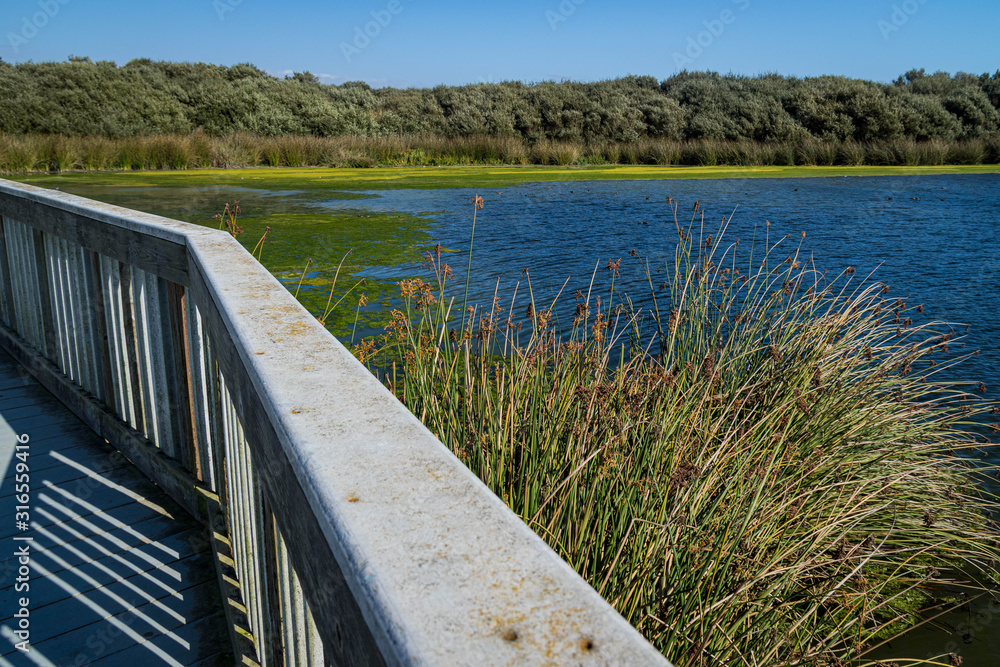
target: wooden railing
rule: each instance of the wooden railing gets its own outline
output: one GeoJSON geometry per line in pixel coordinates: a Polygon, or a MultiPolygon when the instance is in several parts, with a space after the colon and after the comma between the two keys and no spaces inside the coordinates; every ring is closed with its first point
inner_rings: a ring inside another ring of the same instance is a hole
{"type": "Polygon", "coordinates": [[[64,402],[210,529],[237,661],[265,664],[669,664],[467,469],[227,233],[7,181],[0,183],[0,343],[64,402]]]}

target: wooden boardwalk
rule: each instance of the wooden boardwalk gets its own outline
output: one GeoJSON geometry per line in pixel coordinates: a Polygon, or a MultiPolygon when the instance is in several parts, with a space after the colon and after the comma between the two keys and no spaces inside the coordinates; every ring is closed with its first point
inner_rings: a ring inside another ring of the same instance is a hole
{"type": "Polygon", "coordinates": [[[0,350],[0,610],[0,665],[130,665],[227,665],[233,661],[210,545],[201,526],[30,377],[7,353],[0,350]],[[19,528],[17,475],[17,436],[28,435],[27,463],[30,477],[29,530],[19,528]],[[28,598],[29,652],[17,649],[21,598],[28,598]],[[30,553],[30,581],[20,582],[18,551],[27,547],[30,553]],[[25,582],[29,590],[15,590],[25,582]]]}

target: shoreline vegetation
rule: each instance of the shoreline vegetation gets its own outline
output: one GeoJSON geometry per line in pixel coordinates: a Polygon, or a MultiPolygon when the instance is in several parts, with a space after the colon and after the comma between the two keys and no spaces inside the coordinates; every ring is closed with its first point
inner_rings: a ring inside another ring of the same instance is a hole
{"type": "MultiPolygon", "coordinates": [[[[513,301],[468,305],[440,247],[426,254],[428,277],[403,280],[385,334],[353,345],[354,352],[458,457],[678,667],[705,665],[884,665],[864,656],[933,616],[998,590],[997,501],[979,483],[997,470],[974,457],[987,444],[971,432],[973,421],[1000,410],[976,397],[976,383],[939,383],[937,374],[961,361],[961,335],[946,323],[921,321],[923,309],[893,297],[888,287],[848,267],[834,276],[810,264],[798,239],[772,238],[767,226],[748,244],[726,239],[726,225],[708,230],[696,204],[690,221],[679,222],[677,201],[669,200],[677,233],[676,255],[662,267],[652,267],[635,252],[595,273],[589,289],[545,303],[536,301],[530,273],[522,273],[513,301]],[[652,307],[641,311],[615,284],[626,269],[642,272],[652,294],[652,307]]],[[[943,653],[928,664],[958,664],[956,655],[943,653]]],[[[473,228],[483,197],[473,198],[473,228]]]]}
{"type": "Polygon", "coordinates": [[[299,166],[593,165],[732,166],[974,165],[1000,163],[1000,72],[982,74],[908,71],[890,84],[831,76],[800,78],[769,74],[754,77],[683,71],[665,79],[634,75],[594,82],[502,82],[428,88],[375,88],[358,81],[329,85],[307,71],[278,78],[248,63],[229,67],[200,63],[177,63],[137,59],[123,65],[71,56],[67,62],[0,63],[0,172],[88,170],[181,169],[210,167],[299,166]]]}
{"type": "Polygon", "coordinates": [[[1000,137],[918,141],[906,139],[873,142],[801,140],[769,142],[704,139],[680,141],[658,138],[647,138],[631,142],[528,141],[510,137],[487,137],[449,138],[432,136],[340,137],[291,136],[271,137],[240,133],[216,137],[197,132],[189,135],[156,135],[113,139],[99,136],[35,135],[0,134],[0,174],[124,171],[159,171],[272,167],[296,168],[323,167],[358,169],[385,167],[506,166],[595,167],[622,166],[770,168],[821,167],[825,168],[991,166],[1000,165],[1000,137]]]}

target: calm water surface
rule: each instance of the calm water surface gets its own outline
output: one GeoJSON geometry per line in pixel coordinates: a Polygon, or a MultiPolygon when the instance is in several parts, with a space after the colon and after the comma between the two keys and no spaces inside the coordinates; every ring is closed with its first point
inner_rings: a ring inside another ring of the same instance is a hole
{"type": "MultiPolygon", "coordinates": [[[[716,233],[722,219],[732,217],[726,236],[744,246],[756,235],[760,240],[769,220],[771,242],[788,234],[786,254],[795,252],[803,231],[802,255],[833,274],[853,265],[860,277],[874,271],[874,279],[890,284],[893,297],[905,298],[909,305],[924,304],[924,319],[950,321],[960,333],[969,325],[965,349],[982,351],[962,366],[962,377],[987,383],[989,398],[1000,398],[1000,203],[1000,175],[965,175],[961,176],[602,182],[534,184],[478,193],[486,200],[477,222],[473,264],[476,300],[488,303],[498,279],[506,295],[528,267],[534,286],[551,295],[566,283],[568,294],[587,287],[596,266],[621,257],[624,280],[639,273],[628,269],[631,249],[657,266],[672,254],[677,239],[666,197],[679,200],[682,225],[688,221],[696,200],[705,214],[705,233],[716,233]]],[[[439,223],[434,235],[445,248],[456,250],[447,261],[461,274],[466,264],[470,234],[472,190],[405,190],[375,193],[378,198],[350,202],[350,206],[413,212],[440,211],[431,216],[439,223]]],[[[635,280],[629,293],[643,294],[635,280]]],[[[412,273],[416,267],[400,267],[401,274],[412,273]]],[[[344,206],[345,202],[328,202],[330,209],[344,206]]]]}

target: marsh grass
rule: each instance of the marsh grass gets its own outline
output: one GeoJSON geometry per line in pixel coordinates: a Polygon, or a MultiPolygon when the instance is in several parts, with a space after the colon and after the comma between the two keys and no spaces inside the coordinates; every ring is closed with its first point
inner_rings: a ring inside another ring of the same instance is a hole
{"type": "Polygon", "coordinates": [[[325,137],[295,135],[266,137],[243,133],[215,136],[198,132],[188,135],[156,135],[114,139],[97,136],[71,137],[56,135],[0,135],[0,173],[61,172],[76,170],[174,170],[200,168],[329,166],[334,167],[513,165],[598,165],[607,164],[681,166],[920,166],[1000,164],[1000,138],[974,139],[954,142],[901,140],[871,143],[824,141],[812,138],[764,143],[710,139],[679,141],[662,138],[644,138],[628,142],[526,141],[520,138],[481,136],[451,138],[433,135],[366,137],[343,136],[325,137]]]}
{"type": "Polygon", "coordinates": [[[972,458],[978,444],[966,428],[989,408],[972,399],[972,386],[941,383],[934,378],[961,359],[949,354],[959,338],[948,324],[916,322],[918,309],[888,295],[888,287],[847,269],[835,276],[819,271],[788,238],[773,240],[765,228],[754,244],[727,239],[725,227],[706,231],[696,212],[685,226],[672,202],[677,246],[673,259],[657,269],[635,256],[629,259],[651,288],[651,307],[639,308],[615,289],[622,261],[610,261],[592,280],[590,290],[538,303],[527,272],[511,300],[473,307],[452,298],[452,272],[438,249],[427,257],[432,278],[401,281],[401,302],[383,336],[357,345],[356,352],[453,452],[676,665],[866,664],[865,651],[918,622],[922,612],[948,606],[958,593],[990,594],[999,547],[990,515],[998,507],[977,481],[993,471],[972,458]]]}

